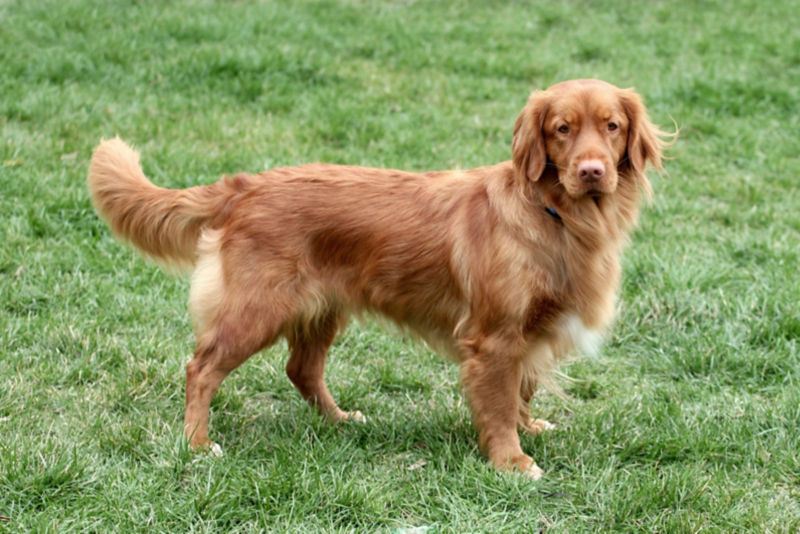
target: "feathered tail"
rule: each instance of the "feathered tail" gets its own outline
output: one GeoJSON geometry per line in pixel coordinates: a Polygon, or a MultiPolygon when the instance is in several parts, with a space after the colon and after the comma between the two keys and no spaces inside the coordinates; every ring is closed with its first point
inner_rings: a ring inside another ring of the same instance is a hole
{"type": "Polygon", "coordinates": [[[87,181],[94,206],[101,218],[109,225],[116,236],[130,242],[143,253],[166,267],[184,269],[192,267],[196,259],[196,248],[202,229],[219,216],[234,193],[233,189],[225,180],[209,186],[197,186],[182,190],[171,190],[155,186],[144,175],[139,164],[139,154],[117,137],[109,140],[102,140],[95,150],[91,159],[87,181]]]}

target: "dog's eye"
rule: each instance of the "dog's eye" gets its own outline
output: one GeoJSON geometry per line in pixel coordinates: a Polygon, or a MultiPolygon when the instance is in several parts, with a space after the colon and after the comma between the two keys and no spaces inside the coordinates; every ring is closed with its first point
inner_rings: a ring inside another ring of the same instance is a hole
{"type": "Polygon", "coordinates": [[[608,125],[608,130],[611,131],[616,131],[618,128],[619,127],[617,123],[613,122],[609,122],[608,125]]]}
{"type": "Polygon", "coordinates": [[[556,130],[560,133],[565,134],[569,133],[569,127],[566,125],[562,125],[556,130]]]}

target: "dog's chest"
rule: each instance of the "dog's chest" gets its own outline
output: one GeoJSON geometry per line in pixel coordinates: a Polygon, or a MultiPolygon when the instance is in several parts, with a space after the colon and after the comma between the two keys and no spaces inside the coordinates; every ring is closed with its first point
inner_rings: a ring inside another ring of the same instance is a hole
{"type": "Polygon", "coordinates": [[[600,330],[588,327],[577,313],[564,310],[557,300],[549,299],[536,299],[529,307],[524,328],[527,336],[538,337],[543,335],[548,337],[554,335],[566,343],[560,352],[565,352],[574,349],[585,355],[595,356],[603,339],[600,330]]]}
{"type": "Polygon", "coordinates": [[[597,355],[603,340],[602,332],[596,329],[589,328],[577,314],[573,313],[568,313],[561,318],[561,326],[563,331],[571,342],[572,347],[578,352],[586,356],[592,357],[597,355]]]}

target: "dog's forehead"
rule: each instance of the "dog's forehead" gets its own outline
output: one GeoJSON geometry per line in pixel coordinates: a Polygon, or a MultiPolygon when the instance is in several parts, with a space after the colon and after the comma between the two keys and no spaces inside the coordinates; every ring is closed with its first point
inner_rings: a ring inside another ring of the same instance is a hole
{"type": "Polygon", "coordinates": [[[579,120],[583,118],[589,118],[597,120],[606,120],[619,115],[624,115],[624,109],[619,98],[619,90],[608,84],[602,86],[580,85],[560,86],[554,93],[551,103],[551,114],[562,118],[570,122],[579,120]]]}
{"type": "Polygon", "coordinates": [[[619,90],[619,88],[605,81],[597,79],[575,79],[557,83],[547,89],[550,92],[561,92],[578,91],[584,89],[592,90],[609,91],[613,92],[619,90]]]}

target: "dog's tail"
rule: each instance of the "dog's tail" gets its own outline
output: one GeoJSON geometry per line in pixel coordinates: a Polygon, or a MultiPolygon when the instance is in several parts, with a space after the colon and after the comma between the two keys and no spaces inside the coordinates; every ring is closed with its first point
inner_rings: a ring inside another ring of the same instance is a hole
{"type": "Polygon", "coordinates": [[[139,164],[139,154],[117,137],[109,140],[102,140],[95,150],[90,163],[87,181],[93,203],[100,217],[109,225],[116,236],[131,243],[141,252],[167,268],[178,269],[189,269],[195,264],[197,243],[203,228],[221,215],[234,192],[233,188],[224,180],[210,186],[197,186],[182,190],[174,190],[157,187],[146,178],[139,164]]]}

